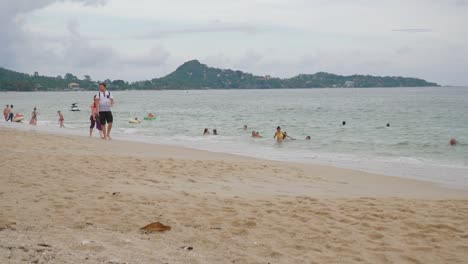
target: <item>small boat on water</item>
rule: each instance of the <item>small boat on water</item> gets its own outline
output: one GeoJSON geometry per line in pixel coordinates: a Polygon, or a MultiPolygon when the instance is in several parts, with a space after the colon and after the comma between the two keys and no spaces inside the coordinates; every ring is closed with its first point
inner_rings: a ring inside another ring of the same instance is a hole
{"type": "Polygon", "coordinates": [[[77,103],[72,103],[70,110],[71,111],[81,111],[79,107],[78,108],[77,103]]]}

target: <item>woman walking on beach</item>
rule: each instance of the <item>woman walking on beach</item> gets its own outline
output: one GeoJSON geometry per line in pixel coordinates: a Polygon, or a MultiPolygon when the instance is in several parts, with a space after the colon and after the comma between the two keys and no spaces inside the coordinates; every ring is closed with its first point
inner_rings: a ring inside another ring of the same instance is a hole
{"type": "Polygon", "coordinates": [[[33,110],[31,119],[29,123],[31,125],[37,125],[37,115],[36,106],[33,110]]]}
{"type": "Polygon", "coordinates": [[[90,128],[90,137],[92,137],[93,130],[96,125],[96,128],[100,133],[101,138],[103,138],[102,133],[102,129],[101,124],[98,117],[98,109],[96,101],[96,95],[94,95],[93,103],[91,105],[91,110],[90,123],[91,121],[90,128]]]}

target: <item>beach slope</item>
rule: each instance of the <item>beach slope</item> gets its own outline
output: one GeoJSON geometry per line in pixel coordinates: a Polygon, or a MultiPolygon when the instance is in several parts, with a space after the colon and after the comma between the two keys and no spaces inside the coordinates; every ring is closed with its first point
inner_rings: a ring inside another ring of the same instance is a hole
{"type": "Polygon", "coordinates": [[[259,160],[237,156],[181,148],[120,141],[105,141],[83,137],[51,135],[0,128],[0,263],[268,263],[465,263],[468,259],[468,192],[460,190],[447,189],[430,183],[317,165],[306,165],[259,160]],[[156,221],[171,226],[171,230],[153,233],[144,232],[139,228],[156,221]]]}

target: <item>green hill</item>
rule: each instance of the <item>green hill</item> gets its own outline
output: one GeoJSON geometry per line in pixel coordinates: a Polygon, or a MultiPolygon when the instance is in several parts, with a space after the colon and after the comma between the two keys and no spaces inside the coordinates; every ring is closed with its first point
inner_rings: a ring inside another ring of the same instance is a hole
{"type": "MultiPolygon", "coordinates": [[[[438,84],[415,78],[397,77],[382,77],[366,75],[358,75],[344,76],[321,72],[313,74],[303,74],[290,78],[283,79],[266,76],[256,76],[252,74],[236,70],[212,68],[195,60],[187,62],[180,66],[173,72],[164,77],[130,83],[122,80],[104,80],[113,90],[128,89],[261,89],[284,88],[311,88],[334,87],[416,87],[439,86],[438,84]]],[[[40,76],[39,74],[30,75],[9,70],[0,67],[0,90],[7,91],[63,90],[67,88],[69,83],[77,83],[81,89],[88,90],[97,89],[97,82],[91,80],[91,76],[84,76],[84,79],[80,79],[72,74],[68,73],[63,77],[59,76],[55,77],[40,76]]]]}

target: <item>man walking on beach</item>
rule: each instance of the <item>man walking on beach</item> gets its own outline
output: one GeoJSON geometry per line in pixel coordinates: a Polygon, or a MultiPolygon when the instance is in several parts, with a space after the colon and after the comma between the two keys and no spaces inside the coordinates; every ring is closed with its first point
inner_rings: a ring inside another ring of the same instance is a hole
{"type": "Polygon", "coordinates": [[[103,134],[103,139],[111,139],[110,134],[112,127],[113,120],[113,116],[111,110],[114,104],[114,99],[112,95],[106,88],[106,83],[101,83],[99,86],[100,91],[98,93],[95,97],[95,100],[103,134]],[[106,126],[107,123],[107,128],[106,126]]]}

